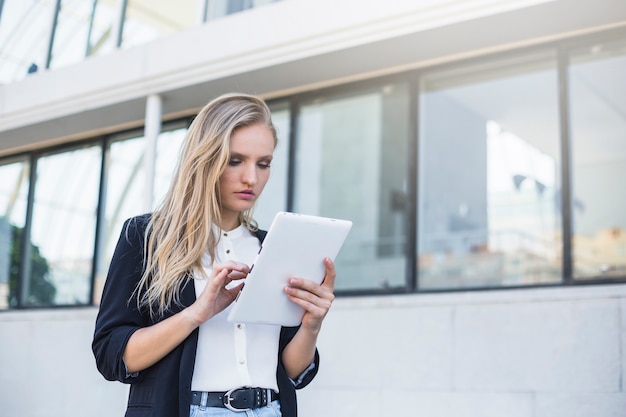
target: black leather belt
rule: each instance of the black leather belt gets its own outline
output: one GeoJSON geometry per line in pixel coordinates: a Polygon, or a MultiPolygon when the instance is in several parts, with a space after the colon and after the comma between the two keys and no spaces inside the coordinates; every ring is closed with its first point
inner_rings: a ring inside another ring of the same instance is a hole
{"type": "Polygon", "coordinates": [[[266,406],[275,400],[279,398],[279,394],[270,389],[258,388],[250,388],[247,387],[234,389],[224,392],[214,392],[192,391],[191,404],[206,407],[220,407],[229,409],[233,411],[243,411],[262,407],[266,406]]]}

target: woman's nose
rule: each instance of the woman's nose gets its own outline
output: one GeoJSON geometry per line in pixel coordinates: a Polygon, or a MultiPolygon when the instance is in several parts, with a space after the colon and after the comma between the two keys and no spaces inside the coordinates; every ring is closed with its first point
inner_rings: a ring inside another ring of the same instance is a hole
{"type": "Polygon", "coordinates": [[[257,177],[256,166],[252,164],[252,165],[246,167],[243,174],[243,181],[245,184],[252,185],[256,184],[257,180],[257,177]]]}

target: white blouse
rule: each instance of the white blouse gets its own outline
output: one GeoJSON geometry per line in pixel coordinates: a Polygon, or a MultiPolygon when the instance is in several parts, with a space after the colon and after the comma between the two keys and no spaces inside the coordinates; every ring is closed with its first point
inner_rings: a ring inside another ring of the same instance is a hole
{"type": "MultiPolygon", "coordinates": [[[[224,391],[244,386],[268,388],[278,391],[276,376],[279,340],[281,327],[278,325],[231,323],[226,320],[232,306],[232,304],[223,311],[199,326],[199,336],[192,382],[192,391],[224,391]]],[[[237,228],[228,232],[221,231],[221,236],[216,251],[216,262],[220,263],[232,260],[251,265],[260,247],[260,241],[242,224],[237,228]]],[[[206,285],[207,280],[203,279],[201,274],[197,274],[194,283],[197,298],[206,285]]],[[[202,260],[207,276],[211,277],[212,265],[207,252],[202,260]]],[[[230,286],[238,285],[239,281],[233,281],[230,286]]]]}

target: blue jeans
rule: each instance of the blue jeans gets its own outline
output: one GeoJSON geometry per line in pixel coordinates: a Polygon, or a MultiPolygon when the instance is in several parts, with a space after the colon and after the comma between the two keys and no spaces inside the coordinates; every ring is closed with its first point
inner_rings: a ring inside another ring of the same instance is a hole
{"type": "Polygon", "coordinates": [[[235,412],[225,408],[215,407],[205,407],[198,405],[190,405],[190,417],[247,417],[282,417],[279,400],[275,400],[267,406],[240,412],[235,412]]]}

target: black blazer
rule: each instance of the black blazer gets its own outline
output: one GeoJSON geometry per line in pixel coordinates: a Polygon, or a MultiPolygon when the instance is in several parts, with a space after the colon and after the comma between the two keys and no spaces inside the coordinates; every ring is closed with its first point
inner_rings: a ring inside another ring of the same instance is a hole
{"type": "MultiPolygon", "coordinates": [[[[187,279],[180,293],[180,305],[173,306],[164,316],[154,321],[145,311],[140,311],[132,295],[143,271],[143,256],[144,236],[150,215],[143,215],[126,220],[116,247],[109,269],[96,322],[92,347],[98,370],[106,379],[131,384],[127,409],[125,416],[189,417],[191,397],[191,384],[198,338],[198,329],[194,330],[182,343],[157,363],[136,375],[128,375],[123,360],[123,353],[128,340],[136,330],[153,324],[181,311],[195,301],[195,290],[191,278],[187,279]]],[[[314,361],[315,366],[296,387],[287,375],[282,362],[282,351],[297,331],[299,327],[283,327],[281,330],[278,355],[277,378],[283,417],[297,417],[296,390],[305,386],[313,379],[319,367],[319,356],[316,349],[314,361]]],[[[266,233],[260,230],[256,235],[262,241],[266,233]]]]}

